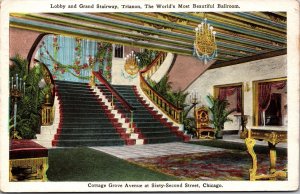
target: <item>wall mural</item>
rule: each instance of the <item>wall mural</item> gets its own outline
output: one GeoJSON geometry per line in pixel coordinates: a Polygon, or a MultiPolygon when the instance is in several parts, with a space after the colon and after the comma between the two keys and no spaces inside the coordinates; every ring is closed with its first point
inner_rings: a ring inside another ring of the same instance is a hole
{"type": "Polygon", "coordinates": [[[102,75],[106,78],[108,82],[111,82],[112,53],[112,46],[110,43],[100,42],[89,40],[77,38],[58,35],[48,35],[44,37],[39,46],[39,48],[35,55],[35,59],[46,65],[49,69],[52,74],[54,80],[63,80],[77,82],[88,82],[92,71],[98,71],[102,72],[102,75]]]}

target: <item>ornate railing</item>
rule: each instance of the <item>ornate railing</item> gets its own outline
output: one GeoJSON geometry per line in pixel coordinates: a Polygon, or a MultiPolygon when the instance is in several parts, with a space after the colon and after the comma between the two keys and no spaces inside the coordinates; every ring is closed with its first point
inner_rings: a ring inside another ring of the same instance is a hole
{"type": "Polygon", "coordinates": [[[151,64],[147,66],[145,70],[141,71],[144,72],[143,77],[147,78],[151,78],[151,77],[158,69],[162,64],[164,61],[167,55],[167,53],[165,52],[160,52],[156,58],[155,58],[151,64]]]}
{"type": "Polygon", "coordinates": [[[41,113],[41,125],[44,126],[48,126],[53,124],[54,118],[54,108],[53,103],[54,105],[55,87],[54,80],[50,71],[46,65],[38,60],[34,59],[34,61],[40,64],[44,68],[43,71],[43,77],[46,83],[51,84],[51,88],[52,88],[51,92],[45,95],[45,102],[42,106],[41,113]]]}
{"type": "Polygon", "coordinates": [[[145,78],[148,78],[152,76],[158,68],[163,62],[166,57],[166,53],[161,52],[155,59],[146,69],[141,71],[140,74],[140,84],[141,88],[148,98],[163,112],[167,115],[174,121],[177,123],[182,123],[183,112],[182,108],[177,107],[167,100],[153,89],[148,83],[145,78]]]}
{"type": "Polygon", "coordinates": [[[50,100],[49,101],[49,96],[47,93],[46,97],[46,101],[42,106],[42,125],[44,126],[51,125],[53,122],[54,118],[54,114],[53,105],[49,102],[50,100]]]}
{"type": "MultiPolygon", "coordinates": [[[[121,103],[124,108],[130,112],[133,112],[134,110],[134,108],[119,94],[111,85],[101,74],[102,73],[97,72],[93,72],[93,75],[110,91],[114,98],[115,98],[121,103]]],[[[113,98],[112,99],[113,101],[113,98]]]]}

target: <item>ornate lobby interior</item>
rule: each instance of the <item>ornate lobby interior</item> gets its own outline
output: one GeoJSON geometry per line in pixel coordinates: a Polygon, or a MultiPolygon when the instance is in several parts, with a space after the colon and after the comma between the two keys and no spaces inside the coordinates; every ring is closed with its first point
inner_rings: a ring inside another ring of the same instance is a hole
{"type": "Polygon", "coordinates": [[[190,181],[203,180],[239,180],[243,181],[268,180],[287,180],[287,124],[288,120],[287,83],[287,14],[283,12],[169,12],[163,13],[149,12],[127,13],[11,13],[9,22],[10,92],[9,110],[10,120],[10,181],[83,181],[186,180],[190,181]],[[33,166],[28,171],[28,161],[32,161],[33,166]],[[26,161],[23,165],[19,160],[26,161]]]}

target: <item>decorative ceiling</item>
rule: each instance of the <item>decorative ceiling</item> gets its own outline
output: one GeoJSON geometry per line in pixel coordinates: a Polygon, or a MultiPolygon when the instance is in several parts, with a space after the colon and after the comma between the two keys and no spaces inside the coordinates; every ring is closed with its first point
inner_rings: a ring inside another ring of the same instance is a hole
{"type": "Polygon", "coordinates": [[[162,13],[145,13],[131,12],[129,13],[31,13],[25,14],[15,13],[11,14],[10,21],[10,26],[13,27],[32,30],[47,33],[61,34],[104,41],[121,44],[170,52],[185,55],[193,55],[193,43],[195,35],[194,29],[205,17],[212,26],[217,33],[216,35],[218,50],[217,62],[212,66],[219,67],[231,64],[279,55],[286,54],[287,42],[287,36],[286,13],[282,12],[213,12],[205,13],[201,12],[197,13],[174,12],[162,13]]]}

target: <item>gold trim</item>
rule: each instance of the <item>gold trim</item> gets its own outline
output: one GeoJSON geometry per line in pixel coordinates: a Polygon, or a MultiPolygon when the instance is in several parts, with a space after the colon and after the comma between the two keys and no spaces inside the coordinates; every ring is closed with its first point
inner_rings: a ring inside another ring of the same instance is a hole
{"type": "Polygon", "coordinates": [[[259,111],[258,102],[258,84],[260,83],[269,82],[273,82],[287,80],[287,77],[282,77],[278,78],[273,78],[269,79],[259,80],[252,81],[253,95],[253,115],[253,122],[252,120],[253,126],[259,126],[258,123],[258,115],[259,111]]]}
{"type": "Polygon", "coordinates": [[[39,158],[33,158],[17,159],[13,159],[9,160],[9,181],[13,182],[18,181],[18,176],[13,174],[12,170],[13,170],[14,167],[27,168],[31,169],[31,171],[33,172],[29,173],[29,178],[21,181],[48,181],[46,172],[48,168],[48,157],[41,157],[39,158]]]}
{"type": "Polygon", "coordinates": [[[244,92],[245,94],[244,83],[242,82],[237,82],[239,83],[234,83],[219,85],[214,85],[213,88],[214,92],[213,93],[215,98],[217,98],[219,94],[219,88],[226,87],[237,86],[241,86],[242,89],[241,94],[242,92],[241,96],[242,100],[241,98],[242,102],[241,101],[242,105],[242,111],[244,111],[244,92]]]}
{"type": "MultiPolygon", "coordinates": [[[[247,30],[254,31],[254,30],[262,33],[266,33],[271,35],[283,38],[286,36],[281,32],[278,32],[278,29],[271,29],[269,28],[273,26],[268,27],[264,26],[265,27],[257,27],[257,29],[254,29],[253,26],[258,24],[253,24],[251,25],[246,22],[244,22],[238,21],[235,17],[234,19],[228,18],[229,16],[227,15],[227,18],[223,16],[223,17],[221,16],[215,15],[219,13],[206,13],[206,18],[210,20],[216,21],[218,22],[227,24],[230,27],[235,27],[245,29],[247,30]],[[277,31],[274,31],[275,30],[277,31]]],[[[195,13],[191,14],[195,16],[200,18],[202,17],[202,13],[200,17],[197,13],[195,13]]],[[[244,19],[243,17],[239,17],[239,18],[244,19]]],[[[218,29],[217,27],[216,29],[218,29]]],[[[226,31],[228,31],[227,29],[226,31]]]]}
{"type": "MultiPolygon", "coordinates": [[[[72,37],[76,37],[81,38],[98,41],[102,41],[114,44],[120,44],[120,42],[116,41],[107,40],[98,38],[94,38],[89,36],[77,35],[73,33],[67,33],[63,31],[53,30],[44,29],[40,29],[36,27],[32,27],[19,25],[10,23],[10,27],[12,27],[22,29],[35,31],[39,32],[44,33],[58,34],[72,37]]],[[[155,50],[165,52],[170,52],[180,54],[185,56],[189,56],[192,54],[189,52],[185,52],[175,51],[171,49],[164,49],[153,47],[143,45],[145,46],[143,46],[137,45],[132,42],[130,43],[121,43],[121,44],[129,46],[137,46],[141,48],[146,48],[151,50],[155,50]]]]}
{"type": "Polygon", "coordinates": [[[281,171],[277,171],[276,168],[276,144],[282,142],[287,142],[287,131],[273,131],[275,130],[269,131],[256,129],[252,129],[252,130],[247,129],[244,133],[245,141],[248,153],[249,153],[252,159],[252,165],[249,170],[249,175],[250,181],[254,181],[259,179],[263,179],[276,180],[276,178],[287,178],[287,173],[285,170],[281,171]],[[269,174],[257,174],[258,165],[257,164],[257,158],[255,153],[254,148],[256,142],[256,138],[258,140],[262,140],[268,142],[269,152],[270,161],[270,165],[269,174]]]}

